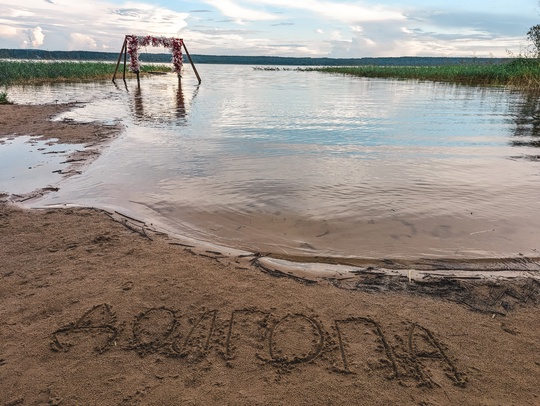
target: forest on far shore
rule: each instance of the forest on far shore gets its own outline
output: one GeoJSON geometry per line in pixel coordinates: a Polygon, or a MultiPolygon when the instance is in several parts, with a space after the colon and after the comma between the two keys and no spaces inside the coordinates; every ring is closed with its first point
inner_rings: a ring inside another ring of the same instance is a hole
{"type": "MultiPolygon", "coordinates": [[[[376,57],[354,58],[322,58],[300,57],[256,56],[231,56],[190,54],[195,64],[232,64],[255,65],[280,65],[303,66],[429,66],[472,64],[499,64],[508,62],[513,58],[487,58],[465,57],[376,57]]],[[[68,51],[52,51],[33,49],[0,49],[0,59],[47,60],[67,61],[117,61],[119,56],[118,52],[68,51]]],[[[141,52],[140,57],[141,61],[157,63],[167,63],[171,61],[171,53],[151,53],[141,52]]]]}

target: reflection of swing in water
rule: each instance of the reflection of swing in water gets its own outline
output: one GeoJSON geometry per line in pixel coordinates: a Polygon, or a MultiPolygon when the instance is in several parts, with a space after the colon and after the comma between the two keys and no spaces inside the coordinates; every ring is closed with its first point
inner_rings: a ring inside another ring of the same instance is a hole
{"type": "Polygon", "coordinates": [[[187,114],[185,104],[184,95],[183,93],[181,79],[178,83],[178,86],[176,94],[176,107],[177,117],[183,119],[185,119],[187,114]]]}
{"type": "Polygon", "coordinates": [[[129,70],[136,74],[138,86],[140,87],[140,71],[139,50],[141,46],[149,46],[147,45],[158,46],[162,45],[167,48],[171,48],[172,54],[173,72],[177,73],[179,80],[181,80],[181,70],[183,63],[182,48],[184,49],[200,85],[201,79],[197,71],[183,39],[178,38],[126,35],[123,44],[112,79],[113,83],[115,83],[116,74],[123,54],[124,58],[123,75],[124,83],[127,63],[127,54],[129,53],[130,57],[129,66],[129,70]]]}
{"type": "Polygon", "coordinates": [[[135,117],[139,119],[144,120],[144,109],[143,105],[142,98],[141,88],[138,86],[134,94],[134,113],[135,117]]]}
{"type": "MultiPolygon", "coordinates": [[[[188,112],[190,107],[198,92],[200,86],[196,86],[190,99],[188,95],[188,102],[186,107],[186,100],[181,81],[178,81],[178,85],[175,94],[175,104],[169,109],[164,109],[162,105],[159,105],[158,110],[153,113],[150,111],[145,111],[143,100],[143,93],[139,85],[135,90],[133,100],[133,114],[136,119],[142,121],[155,121],[158,116],[160,121],[169,119],[172,121],[176,121],[176,124],[186,125],[188,112]],[[174,111],[172,115],[167,115],[167,110],[172,113],[174,111]]],[[[149,106],[150,108],[156,104],[152,103],[149,106]]]]}

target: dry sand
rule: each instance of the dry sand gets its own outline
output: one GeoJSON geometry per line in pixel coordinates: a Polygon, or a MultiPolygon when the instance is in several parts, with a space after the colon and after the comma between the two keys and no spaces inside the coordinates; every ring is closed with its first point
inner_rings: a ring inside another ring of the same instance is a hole
{"type": "MultiPolygon", "coordinates": [[[[95,209],[22,210],[9,203],[4,195],[0,210],[0,405],[279,405],[283,404],[436,405],[540,405],[540,284],[534,280],[435,280],[409,281],[406,277],[390,278],[365,270],[351,280],[294,278],[260,265],[257,257],[236,258],[179,245],[178,241],[95,209]]],[[[47,121],[48,117],[71,106],[0,106],[0,136],[18,134],[61,138],[62,142],[96,142],[110,139],[119,129],[92,124],[47,121]]]]}

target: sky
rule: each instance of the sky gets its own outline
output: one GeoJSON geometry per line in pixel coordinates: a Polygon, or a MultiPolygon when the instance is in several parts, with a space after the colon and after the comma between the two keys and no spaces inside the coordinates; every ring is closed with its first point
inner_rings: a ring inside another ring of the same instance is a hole
{"type": "MultiPolygon", "coordinates": [[[[110,0],[0,0],[0,48],[18,49],[29,48],[48,50],[75,50],[119,52],[126,34],[149,35],[183,38],[190,53],[213,55],[247,55],[347,58],[391,56],[419,56],[502,57],[516,55],[526,52],[527,43],[526,34],[529,28],[540,23],[540,5],[538,0],[456,0],[452,1],[432,0],[365,0],[361,1],[335,0],[146,0],[132,1],[110,0]]],[[[167,52],[162,48],[141,50],[145,52],[167,52]]]]}

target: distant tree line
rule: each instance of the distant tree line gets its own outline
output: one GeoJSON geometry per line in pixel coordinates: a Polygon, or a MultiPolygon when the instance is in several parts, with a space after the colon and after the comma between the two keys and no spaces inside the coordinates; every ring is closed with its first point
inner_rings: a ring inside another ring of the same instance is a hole
{"type": "MultiPolygon", "coordinates": [[[[464,57],[377,57],[355,58],[322,58],[300,57],[256,56],[235,56],[205,55],[191,54],[193,61],[197,64],[229,64],[262,65],[323,66],[367,66],[371,65],[382,66],[431,66],[473,64],[498,64],[508,62],[512,58],[486,58],[464,57]]],[[[119,53],[109,52],[77,51],[50,51],[34,49],[0,49],[0,59],[52,60],[97,61],[117,61],[119,53]]],[[[156,63],[169,63],[171,59],[171,53],[141,53],[141,61],[156,63]]]]}

